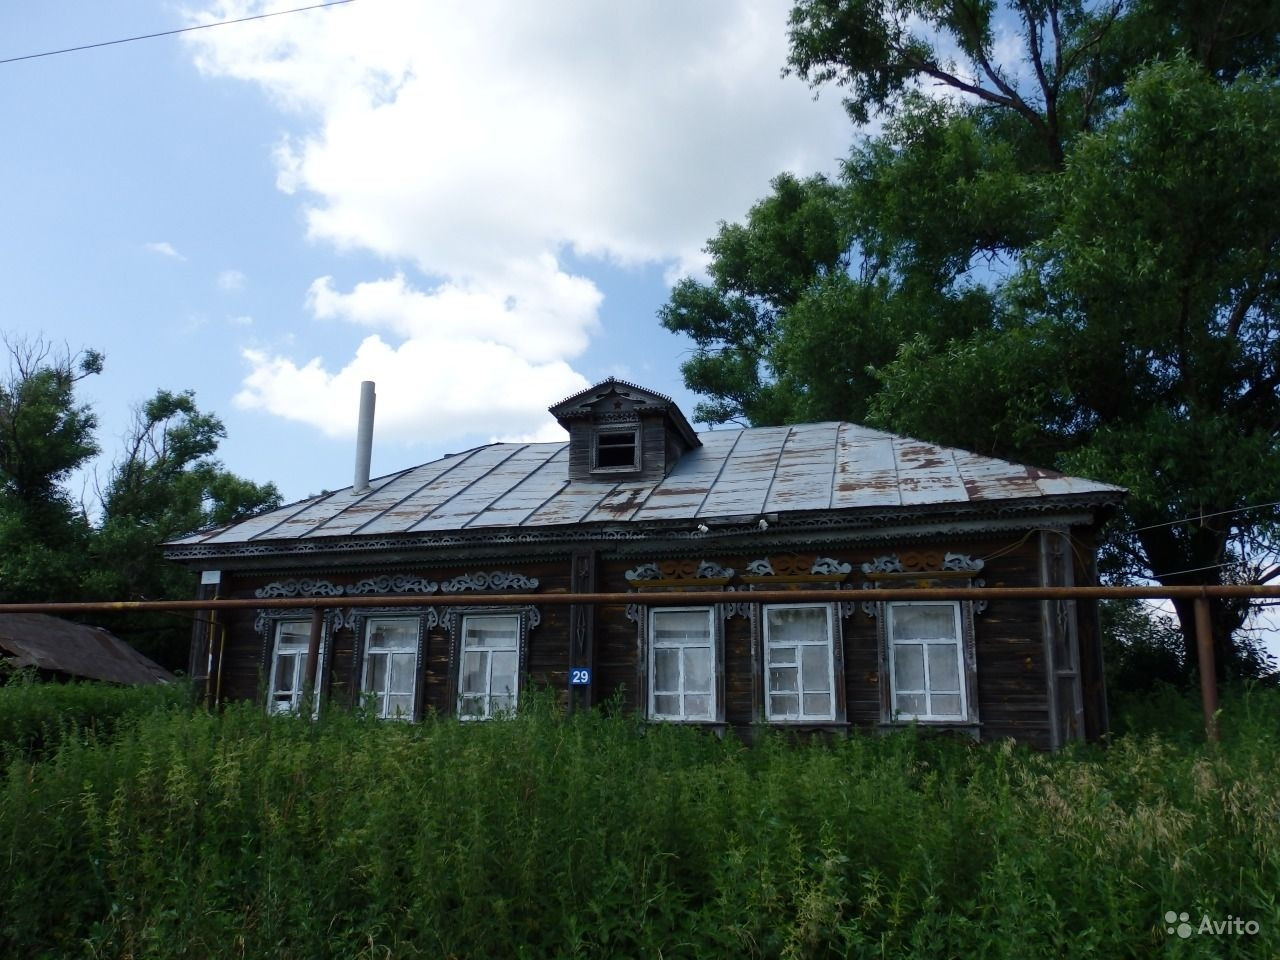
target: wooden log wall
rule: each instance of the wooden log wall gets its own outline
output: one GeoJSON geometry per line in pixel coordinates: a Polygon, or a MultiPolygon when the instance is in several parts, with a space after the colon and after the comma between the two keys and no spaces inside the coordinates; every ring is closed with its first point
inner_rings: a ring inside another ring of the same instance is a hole
{"type": "MultiPolygon", "coordinates": [[[[1043,749],[1051,747],[1050,704],[1046,680],[1045,646],[1038,604],[998,599],[974,618],[978,695],[982,739],[1009,737],[1043,749]]],[[[985,561],[978,577],[989,586],[1035,586],[1040,576],[1038,545],[1035,536],[1011,535],[905,543],[900,551],[881,545],[841,549],[822,547],[804,554],[830,557],[852,568],[841,580],[850,587],[851,602],[865,579],[860,566],[887,554],[929,551],[965,554],[985,561]]],[[[629,710],[645,709],[645,681],[638,625],[627,617],[624,605],[595,608],[590,703],[616,701],[629,710]]],[[[877,621],[858,606],[841,624],[843,711],[848,726],[874,730],[882,724],[882,666],[877,621]]],[[[763,710],[763,684],[758,632],[748,615],[723,617],[723,711],[726,724],[746,729],[758,722],[763,710]]],[[[270,670],[271,641],[254,631],[254,610],[227,612],[225,642],[218,642],[209,683],[223,698],[261,700],[270,670]]],[[[527,634],[522,684],[551,688],[567,696],[571,659],[571,606],[541,606],[541,623],[527,634]]],[[[500,569],[539,579],[538,594],[572,591],[571,555],[560,558],[507,564],[491,561],[462,562],[446,566],[325,571],[324,578],[341,587],[377,573],[407,574],[441,582],[480,570],[500,569]]],[[[417,712],[455,713],[458,663],[455,640],[439,627],[426,632],[422,641],[417,712]]],[[[350,705],[359,699],[362,640],[347,628],[331,634],[321,680],[322,694],[335,704],[350,705]]],[[[1081,616],[1081,641],[1085,648],[1091,734],[1104,728],[1096,618],[1081,616]]],[[[644,562],[669,560],[665,555],[617,557],[601,551],[596,559],[595,588],[602,592],[625,592],[636,587],[624,574],[644,562]]],[[[249,598],[269,583],[317,577],[316,571],[279,570],[268,574],[224,572],[220,596],[249,598]]],[[[779,551],[721,555],[708,543],[708,554],[698,557],[733,569],[740,580],[749,561],[779,551]]],[[[749,601],[750,594],[736,581],[725,603],[749,601]]],[[[501,604],[501,594],[476,592],[476,606],[501,604]]],[[[689,588],[705,588],[705,580],[690,579],[689,588]]],[[[1093,571],[1079,570],[1079,582],[1087,582],[1093,571]]],[[[795,584],[798,602],[803,599],[803,584],[795,584]]]]}

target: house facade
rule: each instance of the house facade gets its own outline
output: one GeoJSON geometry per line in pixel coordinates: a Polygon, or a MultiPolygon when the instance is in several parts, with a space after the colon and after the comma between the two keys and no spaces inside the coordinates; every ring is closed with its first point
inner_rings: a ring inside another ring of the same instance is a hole
{"type": "MultiPolygon", "coordinates": [[[[559,689],[573,707],[613,700],[653,720],[752,730],[761,724],[800,729],[889,729],[912,722],[988,739],[1008,737],[1045,749],[1105,733],[1107,723],[1096,607],[1090,601],[953,599],[859,600],[866,587],[1069,586],[1094,583],[1095,531],[1124,493],[1117,488],[840,422],[696,433],[673,401],[638,386],[611,378],[550,408],[569,435],[562,443],[491,444],[169,543],[167,556],[202,571],[202,597],[261,599],[280,597],[362,598],[360,604],[326,609],[314,671],[320,702],[369,705],[385,718],[415,719],[429,712],[481,720],[507,712],[530,686],[559,689]],[[531,597],[625,592],[629,603],[526,603],[531,597]],[[814,590],[847,592],[847,601],[807,600],[814,590]],[[420,598],[421,604],[378,606],[377,597],[420,598]],[[679,596],[710,593],[724,600],[682,603],[679,596]],[[462,605],[432,603],[441,596],[464,596],[462,605]]],[[[262,699],[271,710],[297,710],[307,674],[312,617],[306,609],[228,610],[193,636],[191,669],[217,699],[262,699]]]]}

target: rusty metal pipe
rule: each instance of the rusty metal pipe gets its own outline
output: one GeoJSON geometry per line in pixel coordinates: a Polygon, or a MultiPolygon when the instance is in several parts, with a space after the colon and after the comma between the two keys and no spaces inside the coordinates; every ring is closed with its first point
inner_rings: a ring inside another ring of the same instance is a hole
{"type": "Polygon", "coordinates": [[[0,603],[0,613],[32,613],[71,614],[128,612],[269,609],[312,609],[376,607],[471,606],[488,604],[557,606],[574,604],[623,605],[637,603],[653,606],[739,602],[760,603],[794,602],[799,598],[812,602],[844,602],[947,599],[954,600],[1129,599],[1191,599],[1221,597],[1267,599],[1280,599],[1280,586],[1233,586],[1139,587],[1089,586],[1061,587],[986,587],[876,588],[857,590],[763,590],[728,592],[720,590],[657,589],[615,593],[482,593],[299,597],[148,601],[104,601],[57,603],[0,603]]]}

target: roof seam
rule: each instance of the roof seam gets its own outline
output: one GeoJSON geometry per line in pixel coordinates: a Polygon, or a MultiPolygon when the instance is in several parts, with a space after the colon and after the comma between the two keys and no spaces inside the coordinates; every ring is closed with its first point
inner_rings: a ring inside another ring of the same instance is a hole
{"type": "MultiPolygon", "coordinates": [[[[506,463],[530,445],[521,443],[517,448],[497,462],[491,465],[480,475],[465,484],[451,495],[434,506],[429,513],[418,519],[408,528],[408,532],[415,532],[421,524],[432,517],[445,506],[459,497],[481,480],[491,475],[495,469],[506,463]]],[[[473,516],[457,528],[462,529],[475,517],[473,516]]]]}
{"type": "Polygon", "coordinates": [[[787,433],[778,449],[778,453],[773,466],[769,483],[761,503],[761,510],[767,512],[769,501],[773,488],[777,481],[778,473],[784,452],[794,433],[794,426],[788,424],[787,433]]]}
{"type": "MultiPolygon", "coordinates": [[[[491,510],[500,509],[497,505],[500,500],[513,492],[548,466],[561,453],[567,450],[568,443],[566,443],[554,451],[531,471],[523,476],[519,481],[509,488],[466,523],[463,527],[468,527],[475,521],[491,510]]],[[[555,491],[523,515],[516,525],[521,525],[538,510],[544,506],[554,497],[564,490],[568,483],[567,478],[555,491]]],[[[526,448],[534,445],[529,443],[526,448]]]]}
{"type": "Polygon", "coordinates": [[[732,458],[738,444],[747,431],[742,429],[734,439],[733,443],[721,462],[715,476],[708,485],[707,489],[693,514],[694,518],[700,517],[707,501],[710,497],[724,472],[727,465],[732,458]]]}
{"type": "MultiPolygon", "coordinates": [[[[364,528],[380,519],[393,510],[405,503],[424,489],[460,467],[486,446],[482,446],[471,449],[455,463],[451,464],[448,468],[433,475],[431,479],[425,480],[404,496],[397,500],[375,516],[370,518],[349,531],[348,535],[356,535],[364,528]]],[[[407,473],[417,468],[411,468],[407,473]]],[[[432,461],[437,463],[442,461],[432,461]]]]}

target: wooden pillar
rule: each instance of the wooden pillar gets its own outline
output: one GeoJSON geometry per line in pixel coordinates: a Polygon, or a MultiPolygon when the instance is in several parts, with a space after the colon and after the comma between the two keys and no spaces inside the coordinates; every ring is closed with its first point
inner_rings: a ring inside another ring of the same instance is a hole
{"type": "MultiPolygon", "coordinates": [[[[595,604],[574,604],[569,607],[569,668],[568,707],[570,712],[587,709],[592,705],[594,680],[593,669],[595,604]],[[588,679],[586,683],[581,682],[583,670],[588,679]]],[[[576,593],[594,593],[596,589],[596,555],[593,550],[577,551],[571,556],[571,592],[576,593]]]]}
{"type": "Polygon", "coordinates": [[[1217,721],[1218,699],[1213,643],[1212,624],[1208,597],[1204,595],[1195,598],[1194,604],[1198,661],[1206,737],[1209,743],[1217,743],[1220,738],[1217,721]]]}

